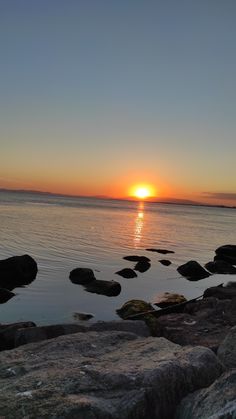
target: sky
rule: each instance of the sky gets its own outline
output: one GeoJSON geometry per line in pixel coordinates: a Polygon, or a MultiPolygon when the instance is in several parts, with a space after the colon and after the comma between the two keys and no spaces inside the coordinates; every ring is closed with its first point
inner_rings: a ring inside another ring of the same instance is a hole
{"type": "Polygon", "coordinates": [[[29,189],[79,195],[96,195],[126,198],[132,186],[138,184],[152,185],[158,199],[177,198],[217,204],[236,205],[236,114],[236,0],[10,0],[0,0],[0,54],[1,58],[0,83],[0,188],[29,189]]]}

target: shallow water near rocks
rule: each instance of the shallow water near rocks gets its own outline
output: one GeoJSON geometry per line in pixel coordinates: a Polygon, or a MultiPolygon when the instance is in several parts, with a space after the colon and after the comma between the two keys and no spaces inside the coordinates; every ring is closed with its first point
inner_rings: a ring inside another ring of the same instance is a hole
{"type": "Polygon", "coordinates": [[[184,294],[186,298],[194,298],[202,294],[205,288],[236,279],[236,275],[213,275],[208,278],[195,282],[189,282],[178,274],[175,268],[189,260],[196,260],[203,265],[213,259],[215,249],[224,244],[235,244],[236,209],[161,204],[57,196],[26,193],[0,192],[0,259],[27,253],[37,261],[39,270],[36,279],[28,286],[13,290],[17,295],[6,303],[0,305],[0,322],[31,321],[40,325],[75,321],[72,313],[79,312],[93,313],[94,321],[116,319],[116,309],[129,299],[143,299],[152,303],[156,294],[167,291],[184,294]],[[69,279],[69,272],[76,267],[92,268],[97,279],[118,281],[123,289],[118,297],[109,297],[86,292],[83,286],[74,284],[69,279]],[[137,272],[137,278],[124,278],[114,273],[124,268],[134,268],[135,262],[124,260],[123,256],[136,255],[150,257],[152,267],[143,273],[137,272]],[[155,252],[147,252],[145,248],[158,248],[171,250],[175,252],[166,256],[172,262],[170,266],[164,266],[158,261],[163,259],[163,255],[155,252]]]}

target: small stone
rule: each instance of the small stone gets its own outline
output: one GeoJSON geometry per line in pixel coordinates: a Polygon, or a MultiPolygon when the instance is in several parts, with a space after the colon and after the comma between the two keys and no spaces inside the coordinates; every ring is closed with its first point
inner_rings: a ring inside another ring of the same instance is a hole
{"type": "Polygon", "coordinates": [[[171,261],[164,259],[158,261],[160,262],[160,263],[165,266],[169,266],[171,263],[171,261]]]}
{"type": "Polygon", "coordinates": [[[172,293],[166,292],[162,294],[158,294],[155,298],[153,304],[158,306],[158,307],[162,308],[173,305],[182,303],[187,301],[187,300],[183,295],[172,293]]]}
{"type": "Polygon", "coordinates": [[[141,273],[143,273],[147,271],[151,266],[150,262],[144,261],[141,261],[137,262],[134,268],[137,271],[141,273]]]}
{"type": "Polygon", "coordinates": [[[73,318],[76,320],[83,321],[91,320],[90,319],[94,317],[94,315],[89,313],[83,313],[76,312],[73,314],[73,318]]]}
{"type": "Polygon", "coordinates": [[[89,283],[95,280],[96,279],[94,275],[93,270],[89,268],[74,268],[70,273],[69,277],[72,283],[84,285],[89,283]]]}
{"type": "Polygon", "coordinates": [[[174,251],[163,249],[147,248],[146,251],[157,252],[157,253],[166,254],[170,254],[175,253],[174,251]]]}
{"type": "Polygon", "coordinates": [[[131,256],[126,256],[122,258],[125,260],[137,262],[150,262],[150,259],[145,256],[140,256],[135,255],[131,256]]]}
{"type": "Polygon", "coordinates": [[[129,268],[125,268],[121,270],[116,272],[116,274],[117,274],[125,278],[132,278],[137,277],[137,275],[134,271],[134,270],[129,268]]]}

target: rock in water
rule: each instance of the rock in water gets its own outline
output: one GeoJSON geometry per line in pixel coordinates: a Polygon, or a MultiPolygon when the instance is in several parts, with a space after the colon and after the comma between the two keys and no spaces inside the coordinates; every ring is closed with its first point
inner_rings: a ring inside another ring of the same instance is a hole
{"type": "Polygon", "coordinates": [[[14,296],[15,296],[15,294],[7,289],[4,288],[0,288],[0,304],[2,304],[6,302],[14,296]]]}
{"type": "Polygon", "coordinates": [[[119,282],[114,281],[94,280],[85,286],[86,291],[93,293],[100,294],[108,296],[116,296],[120,294],[121,290],[121,286],[119,282]]]}
{"type": "Polygon", "coordinates": [[[123,304],[121,308],[116,310],[118,315],[123,319],[127,319],[130,316],[140,313],[146,312],[152,310],[153,310],[153,308],[151,304],[146,302],[142,300],[130,300],[123,304]]]}
{"type": "Polygon", "coordinates": [[[217,254],[216,259],[226,260],[224,261],[228,262],[233,265],[236,265],[236,245],[223,245],[215,250],[216,256],[217,254]]]}
{"type": "Polygon", "coordinates": [[[102,332],[77,333],[38,343],[29,344],[1,354],[0,387],[5,390],[0,392],[1,416],[11,419],[38,418],[117,419],[145,419],[149,418],[168,419],[173,418],[176,407],[182,398],[188,393],[211,384],[222,373],[222,366],[212,351],[201,347],[191,348],[183,348],[162,338],[154,338],[150,337],[140,338],[133,333],[108,331],[102,332]]]}
{"type": "Polygon", "coordinates": [[[72,283],[84,285],[89,283],[95,280],[96,279],[94,275],[93,270],[89,268],[74,268],[70,273],[69,277],[72,283]]]}
{"type": "Polygon", "coordinates": [[[203,297],[205,298],[210,297],[214,297],[218,299],[235,299],[236,297],[236,288],[234,284],[236,284],[236,282],[234,283],[230,282],[225,286],[221,285],[213,287],[207,288],[204,292],[203,297]]]}
{"type": "Polygon", "coordinates": [[[171,254],[175,253],[174,251],[163,249],[147,248],[146,250],[148,251],[155,252],[163,254],[171,254]]]}
{"type": "Polygon", "coordinates": [[[94,315],[89,313],[82,313],[76,312],[73,314],[73,318],[76,320],[81,321],[87,321],[94,317],[94,315]]]}
{"type": "Polygon", "coordinates": [[[134,270],[129,268],[125,268],[121,270],[116,272],[116,274],[117,274],[125,278],[132,278],[137,277],[137,275],[134,271],[134,270]]]}
{"type": "Polygon", "coordinates": [[[126,256],[122,258],[125,260],[137,262],[150,262],[150,259],[145,256],[142,256],[133,255],[129,256],[126,256]]]}
{"type": "Polygon", "coordinates": [[[201,279],[203,279],[210,276],[210,274],[196,261],[192,261],[192,260],[178,267],[177,270],[180,274],[188,279],[188,280],[193,281],[197,281],[201,279]]]}
{"type": "Polygon", "coordinates": [[[137,262],[134,268],[137,271],[141,273],[143,273],[147,271],[151,266],[150,262],[144,261],[141,261],[137,262]]]}
{"type": "Polygon", "coordinates": [[[153,304],[158,306],[158,307],[162,308],[173,305],[179,304],[187,301],[187,300],[183,295],[172,293],[166,292],[162,294],[158,294],[154,299],[154,300],[153,304]]]}
{"type": "Polygon", "coordinates": [[[17,287],[31,283],[36,277],[38,269],[36,261],[30,256],[26,254],[21,256],[14,256],[0,261],[0,287],[5,288],[11,290],[17,287]]]}
{"type": "Polygon", "coordinates": [[[212,273],[223,274],[236,274],[236,267],[233,266],[229,263],[223,260],[214,260],[216,261],[208,262],[209,263],[205,264],[205,268],[212,273]]]}
{"type": "Polygon", "coordinates": [[[163,260],[159,260],[160,263],[165,266],[169,266],[171,263],[171,261],[164,259],[163,260]]]}

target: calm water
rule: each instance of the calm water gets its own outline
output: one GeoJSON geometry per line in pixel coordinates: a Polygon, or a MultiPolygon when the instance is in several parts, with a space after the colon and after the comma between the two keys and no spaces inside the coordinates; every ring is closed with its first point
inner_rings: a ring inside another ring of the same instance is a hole
{"type": "Polygon", "coordinates": [[[203,264],[213,259],[215,248],[224,244],[236,244],[236,211],[232,209],[213,208],[116,201],[81,198],[70,198],[26,193],[0,192],[0,258],[28,253],[37,260],[39,271],[34,282],[24,288],[15,288],[17,295],[6,303],[0,306],[0,322],[31,320],[39,324],[44,324],[73,321],[73,312],[89,312],[95,314],[95,320],[105,320],[117,318],[115,310],[129,299],[136,298],[152,301],[157,293],[165,291],[182,292],[188,298],[200,296],[206,287],[229,281],[233,277],[220,275],[215,275],[197,282],[190,282],[179,276],[176,267],[192,258],[203,264]],[[95,272],[95,276],[99,279],[119,281],[122,287],[121,294],[117,297],[107,297],[86,292],[82,286],[72,284],[69,279],[69,272],[76,267],[91,267],[95,272]],[[152,264],[150,270],[133,279],[124,279],[114,273],[125,267],[133,267],[132,262],[125,261],[121,257],[134,254],[150,256],[152,264]],[[145,251],[149,247],[159,247],[176,251],[173,255],[162,255],[145,251]],[[168,257],[173,263],[168,267],[162,266],[157,260],[168,257]]]}

